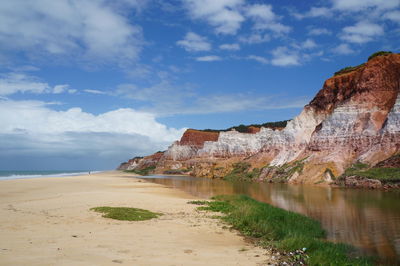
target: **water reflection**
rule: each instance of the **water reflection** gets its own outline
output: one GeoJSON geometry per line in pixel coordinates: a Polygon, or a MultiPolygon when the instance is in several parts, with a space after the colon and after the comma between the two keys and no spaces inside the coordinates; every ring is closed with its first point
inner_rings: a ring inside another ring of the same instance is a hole
{"type": "Polygon", "coordinates": [[[360,190],[281,184],[250,183],[244,182],[228,182],[221,180],[213,180],[209,179],[178,176],[152,176],[145,178],[149,181],[180,189],[198,197],[207,198],[215,195],[228,194],[245,194],[260,201],[266,202],[278,207],[297,212],[319,220],[328,234],[328,238],[332,241],[349,243],[361,249],[364,253],[377,255],[382,258],[382,262],[391,263],[400,263],[400,191],[389,192],[366,190],[360,190]]]}

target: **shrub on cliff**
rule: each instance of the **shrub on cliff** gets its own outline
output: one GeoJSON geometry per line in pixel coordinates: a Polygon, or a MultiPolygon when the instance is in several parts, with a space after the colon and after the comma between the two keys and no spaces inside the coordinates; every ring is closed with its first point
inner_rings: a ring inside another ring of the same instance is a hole
{"type": "Polygon", "coordinates": [[[366,64],[359,64],[361,65],[354,66],[350,66],[343,68],[338,71],[334,73],[334,77],[335,76],[351,72],[356,70],[361,67],[365,65],[366,64]]]}
{"type": "Polygon", "coordinates": [[[224,178],[225,180],[236,181],[243,181],[250,180],[259,176],[261,172],[259,168],[255,168],[251,170],[250,171],[251,166],[249,163],[245,162],[239,162],[234,164],[233,163],[233,168],[230,173],[227,174],[224,178]]]}
{"type": "Polygon", "coordinates": [[[392,54],[392,52],[390,51],[379,51],[372,54],[372,55],[368,57],[368,61],[374,58],[374,57],[388,55],[388,54],[392,54]]]}

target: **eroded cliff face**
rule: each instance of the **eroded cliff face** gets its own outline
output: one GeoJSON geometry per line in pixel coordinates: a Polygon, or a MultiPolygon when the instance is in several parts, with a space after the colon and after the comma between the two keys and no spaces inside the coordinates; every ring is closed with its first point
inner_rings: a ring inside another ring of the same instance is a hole
{"type": "Polygon", "coordinates": [[[290,121],[284,129],[276,129],[264,128],[251,130],[250,133],[240,133],[236,131],[220,132],[207,132],[191,129],[185,132],[181,140],[174,143],[161,157],[157,163],[156,173],[171,169],[187,169],[195,176],[212,177],[221,177],[231,172],[237,162],[249,163],[251,169],[258,168],[258,179],[270,180],[278,179],[296,183],[332,182],[333,177],[340,175],[346,167],[357,161],[364,162],[373,165],[400,151],[400,54],[390,54],[373,58],[362,66],[351,72],[329,78],[315,97],[296,118],[290,121]]]}

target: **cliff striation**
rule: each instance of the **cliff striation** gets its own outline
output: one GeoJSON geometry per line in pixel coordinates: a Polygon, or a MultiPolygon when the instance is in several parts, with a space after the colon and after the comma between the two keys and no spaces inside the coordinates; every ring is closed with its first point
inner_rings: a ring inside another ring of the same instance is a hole
{"type": "MultiPolygon", "coordinates": [[[[166,171],[183,169],[194,176],[214,178],[221,178],[242,171],[243,176],[252,179],[296,183],[332,183],[355,163],[361,162],[372,167],[400,152],[400,54],[384,54],[372,58],[362,65],[340,72],[325,81],[323,87],[297,117],[287,123],[286,127],[252,128],[245,133],[241,133],[235,130],[215,132],[189,129],[185,132],[180,141],[175,142],[159,158],[156,164],[155,172],[162,173],[166,171]]],[[[135,160],[130,168],[141,167],[135,160]]]]}

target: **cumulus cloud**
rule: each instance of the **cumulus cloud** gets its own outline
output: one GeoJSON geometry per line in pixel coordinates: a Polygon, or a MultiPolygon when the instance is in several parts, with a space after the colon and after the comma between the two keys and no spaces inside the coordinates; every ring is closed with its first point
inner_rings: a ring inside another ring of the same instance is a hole
{"type": "Polygon", "coordinates": [[[236,43],[231,43],[233,44],[223,44],[219,46],[220,49],[225,50],[235,51],[240,50],[240,45],[236,43]]]}
{"type": "Polygon", "coordinates": [[[276,33],[288,33],[291,29],[290,27],[282,24],[278,21],[279,17],[272,11],[272,6],[265,4],[253,4],[255,5],[250,5],[246,7],[246,16],[254,21],[254,30],[268,30],[272,31],[276,33]]]}
{"type": "Polygon", "coordinates": [[[24,53],[28,56],[34,55],[47,56],[62,56],[73,55],[77,59],[94,61],[125,62],[136,59],[142,47],[142,35],[140,27],[130,24],[127,18],[116,5],[110,5],[104,0],[93,1],[63,0],[53,1],[47,0],[39,1],[0,1],[0,41],[3,52],[11,51],[24,53]]]}
{"type": "Polygon", "coordinates": [[[185,49],[185,50],[190,52],[207,51],[211,50],[211,45],[207,40],[207,38],[201,36],[193,32],[188,32],[185,36],[183,40],[181,40],[177,41],[177,45],[178,45],[185,49]]]}
{"type": "Polygon", "coordinates": [[[391,11],[384,14],[383,18],[387,19],[392,20],[392,21],[400,24],[400,11],[398,10],[394,11],[391,11]]]}
{"type": "Polygon", "coordinates": [[[115,110],[96,115],[82,111],[80,108],[73,108],[63,111],[52,110],[46,102],[34,101],[15,101],[2,99],[0,103],[0,142],[1,148],[0,157],[22,157],[27,155],[34,156],[69,156],[81,158],[88,157],[103,158],[105,162],[109,160],[115,164],[115,156],[121,160],[128,159],[130,156],[154,152],[160,149],[165,149],[171,142],[180,138],[185,129],[170,128],[156,121],[156,117],[152,114],[138,111],[128,108],[115,110]]]}
{"type": "Polygon", "coordinates": [[[343,40],[354,43],[359,43],[359,44],[368,42],[373,41],[375,37],[380,36],[384,34],[384,30],[383,27],[377,24],[366,21],[361,21],[352,26],[348,26],[343,28],[342,32],[339,37],[343,40]]]}
{"type": "Polygon", "coordinates": [[[42,81],[37,77],[20,72],[13,72],[7,73],[0,74],[0,95],[11,95],[17,93],[31,93],[35,94],[52,93],[57,94],[65,92],[72,93],[76,92],[76,90],[70,89],[68,84],[56,85],[52,88],[48,83],[42,81]]]}
{"type": "Polygon", "coordinates": [[[217,1],[213,0],[183,0],[185,7],[189,13],[190,17],[193,19],[198,19],[206,21],[209,24],[214,27],[216,33],[221,34],[236,34],[245,18],[243,16],[240,11],[240,7],[244,4],[244,0],[221,0],[217,1]]]}
{"type": "Polygon", "coordinates": [[[272,65],[279,66],[287,66],[300,65],[300,57],[297,52],[290,49],[286,47],[281,46],[272,51],[273,59],[272,57],[271,63],[272,65]]]}
{"type": "Polygon", "coordinates": [[[208,55],[210,56],[206,56],[198,57],[197,56],[196,61],[205,62],[219,61],[223,59],[222,58],[218,56],[212,55],[208,55]]]}
{"type": "Polygon", "coordinates": [[[293,13],[293,16],[298,19],[310,18],[321,17],[331,17],[333,14],[332,10],[330,8],[324,7],[311,7],[311,9],[305,13],[303,14],[297,13],[293,13]]]}
{"type": "Polygon", "coordinates": [[[317,44],[313,41],[315,40],[310,39],[306,39],[302,44],[301,42],[301,48],[306,49],[311,49],[317,47],[317,44]]]}
{"type": "Polygon", "coordinates": [[[344,55],[353,54],[356,52],[352,49],[350,47],[348,44],[340,44],[340,45],[334,48],[333,51],[335,53],[344,55]]]}

